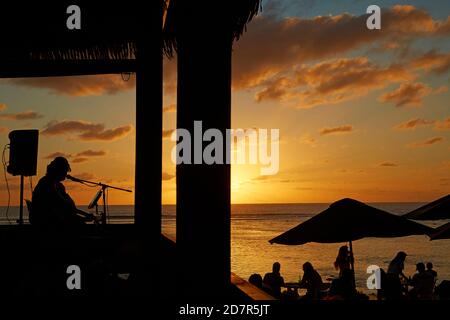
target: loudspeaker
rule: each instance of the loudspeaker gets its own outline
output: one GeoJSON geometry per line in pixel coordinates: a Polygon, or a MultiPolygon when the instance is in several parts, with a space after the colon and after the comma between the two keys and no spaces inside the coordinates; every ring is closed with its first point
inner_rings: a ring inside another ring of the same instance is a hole
{"type": "Polygon", "coordinates": [[[38,141],[39,131],[35,129],[31,130],[14,130],[9,133],[10,144],[9,161],[7,172],[13,175],[33,176],[37,174],[38,141]]]}

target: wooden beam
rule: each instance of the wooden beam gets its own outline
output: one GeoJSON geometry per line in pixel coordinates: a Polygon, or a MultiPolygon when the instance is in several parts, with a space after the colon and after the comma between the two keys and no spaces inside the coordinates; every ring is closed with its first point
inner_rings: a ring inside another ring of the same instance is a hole
{"type": "Polygon", "coordinates": [[[163,66],[162,43],[162,1],[150,1],[148,10],[141,12],[140,23],[140,33],[137,48],[137,54],[138,68],[136,74],[136,148],[135,171],[135,222],[140,233],[145,257],[141,264],[141,278],[139,282],[142,287],[142,293],[158,296],[161,287],[160,268],[161,220],[162,209],[161,205],[162,197],[162,127],[163,105],[163,66]]]}
{"type": "Polygon", "coordinates": [[[103,74],[112,74],[132,72],[136,72],[137,66],[136,60],[128,59],[130,60],[78,60],[56,61],[45,61],[41,60],[22,62],[15,61],[11,62],[4,62],[0,63],[0,78],[15,78],[38,77],[72,76],[103,74]]]}
{"type": "MultiPolygon", "coordinates": [[[[182,298],[218,299],[227,297],[231,289],[230,274],[230,164],[178,164],[176,173],[177,203],[177,248],[179,263],[178,282],[183,284],[178,290],[182,298]],[[203,278],[212,284],[212,290],[206,290],[198,284],[198,280],[194,275],[201,271],[203,278]]],[[[178,48],[177,57],[178,61],[177,90],[177,127],[187,129],[194,137],[194,121],[202,121],[203,132],[211,128],[219,129],[224,138],[231,125],[231,56],[232,50],[231,31],[222,29],[225,21],[217,16],[208,15],[209,8],[182,2],[184,6],[180,9],[183,14],[179,23],[179,33],[177,39],[178,48]],[[214,37],[198,37],[198,30],[202,29],[193,22],[202,20],[204,16],[208,17],[206,25],[214,31],[214,37]]],[[[195,150],[193,142],[190,155],[194,155],[195,150]]],[[[226,154],[226,144],[224,144],[222,154],[226,154]]]]}

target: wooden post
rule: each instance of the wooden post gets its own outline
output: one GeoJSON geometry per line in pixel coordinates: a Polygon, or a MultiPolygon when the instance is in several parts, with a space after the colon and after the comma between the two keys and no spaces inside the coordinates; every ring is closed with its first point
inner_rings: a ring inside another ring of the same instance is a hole
{"type": "MultiPolygon", "coordinates": [[[[199,298],[215,299],[227,296],[230,285],[230,164],[179,164],[177,168],[177,244],[180,288],[176,288],[183,298],[199,298]]],[[[193,139],[195,121],[202,121],[203,132],[210,128],[219,129],[225,139],[226,129],[231,128],[231,53],[232,47],[231,34],[226,27],[226,16],[211,14],[209,6],[194,5],[196,2],[189,2],[180,10],[183,14],[179,22],[177,39],[178,49],[177,127],[188,129],[193,139]],[[215,31],[213,38],[208,31],[203,32],[205,28],[215,31]]],[[[192,143],[191,154],[194,158],[194,147],[192,143]]],[[[226,147],[224,142],[224,153],[226,147]]]]}
{"type": "Polygon", "coordinates": [[[146,294],[151,293],[158,295],[160,286],[156,275],[159,274],[159,247],[161,236],[161,190],[162,168],[162,29],[162,1],[150,1],[149,8],[140,13],[139,18],[140,33],[137,43],[136,101],[136,142],[135,187],[135,221],[141,236],[145,255],[144,260],[140,266],[141,270],[141,275],[145,280],[140,283],[142,289],[146,294]]]}

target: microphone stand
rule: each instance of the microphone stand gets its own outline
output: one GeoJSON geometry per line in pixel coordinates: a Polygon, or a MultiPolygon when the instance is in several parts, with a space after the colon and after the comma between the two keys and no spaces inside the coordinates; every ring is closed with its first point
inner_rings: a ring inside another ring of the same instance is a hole
{"type": "MultiPolygon", "coordinates": [[[[101,218],[101,222],[104,226],[106,223],[107,212],[106,193],[106,189],[109,188],[121,191],[128,192],[132,193],[132,190],[117,187],[101,183],[102,182],[95,182],[87,180],[77,178],[73,177],[67,178],[72,181],[77,182],[84,184],[84,183],[99,186],[101,187],[102,198],[103,202],[103,210],[101,218]]],[[[98,213],[98,210],[97,201],[95,201],[96,210],[98,213]]]]}

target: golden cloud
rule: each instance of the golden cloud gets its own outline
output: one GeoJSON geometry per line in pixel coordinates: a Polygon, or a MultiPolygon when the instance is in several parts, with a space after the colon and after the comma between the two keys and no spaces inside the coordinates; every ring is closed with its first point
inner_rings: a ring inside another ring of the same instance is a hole
{"type": "Polygon", "coordinates": [[[111,129],[110,129],[98,131],[87,131],[83,133],[78,136],[81,140],[97,140],[110,141],[119,139],[125,136],[132,130],[132,126],[130,125],[126,125],[111,129]]]}
{"type": "Polygon", "coordinates": [[[102,150],[93,150],[89,149],[84,151],[83,151],[76,154],[77,157],[83,157],[81,156],[88,157],[95,157],[102,156],[106,155],[106,151],[102,150]]]}
{"type": "Polygon", "coordinates": [[[401,84],[398,88],[391,92],[386,93],[379,98],[379,101],[383,102],[394,103],[396,107],[409,106],[422,106],[422,99],[431,94],[438,94],[443,93],[447,91],[447,87],[443,86],[436,89],[431,88],[425,84],[418,82],[420,83],[405,83],[401,84]]]}
{"type": "Polygon", "coordinates": [[[353,127],[350,125],[345,125],[336,127],[328,128],[324,128],[320,130],[320,135],[339,134],[345,133],[349,133],[353,131],[353,127]]]}
{"type": "Polygon", "coordinates": [[[175,95],[177,90],[177,61],[176,57],[171,58],[173,59],[169,59],[165,58],[163,62],[163,87],[164,95],[175,95]]]}
{"type": "Polygon", "coordinates": [[[104,156],[106,155],[106,151],[102,150],[93,150],[89,149],[78,153],[75,155],[73,160],[71,161],[75,163],[80,163],[88,161],[93,157],[99,157],[104,156]]]}
{"type": "Polygon", "coordinates": [[[42,132],[42,134],[51,136],[72,134],[76,134],[78,139],[86,141],[94,140],[109,141],[115,140],[126,136],[132,129],[132,125],[126,125],[111,129],[105,129],[104,124],[93,123],[84,121],[72,120],[55,121],[57,120],[48,123],[42,132]]]}
{"type": "Polygon", "coordinates": [[[167,181],[172,179],[176,176],[171,174],[170,174],[166,172],[162,172],[162,179],[163,181],[167,181]]]}
{"type": "Polygon", "coordinates": [[[411,61],[411,67],[418,68],[428,70],[436,73],[441,74],[445,73],[450,70],[450,54],[446,53],[447,54],[440,53],[434,50],[431,50],[423,55],[411,61]]]}
{"type": "Polygon", "coordinates": [[[16,120],[20,121],[25,120],[31,120],[38,119],[43,117],[42,115],[36,112],[32,111],[23,111],[25,112],[11,113],[4,113],[0,114],[0,120],[10,120],[14,121],[16,120]]]}
{"type": "Polygon", "coordinates": [[[130,90],[135,88],[135,78],[131,77],[128,81],[124,81],[121,75],[113,74],[109,74],[105,75],[82,76],[60,77],[34,78],[22,78],[8,80],[16,85],[35,88],[48,89],[51,93],[60,95],[79,96],[99,95],[110,94],[115,94],[122,91],[130,90]]]}
{"type": "Polygon", "coordinates": [[[449,131],[450,129],[450,116],[442,121],[437,121],[435,127],[436,130],[443,131],[449,131]]]}
{"type": "Polygon", "coordinates": [[[53,152],[55,153],[51,153],[44,157],[44,159],[51,159],[51,160],[57,157],[59,157],[70,158],[71,156],[72,155],[61,152],[53,152]]]}
{"type": "Polygon", "coordinates": [[[427,120],[419,118],[415,118],[399,124],[394,127],[395,129],[400,130],[415,130],[416,128],[429,126],[435,123],[435,121],[431,120],[427,120]]]}
{"type": "Polygon", "coordinates": [[[412,143],[408,145],[408,147],[413,148],[417,148],[430,146],[434,144],[443,142],[445,139],[442,137],[434,137],[425,140],[412,143]]]}
{"type": "Polygon", "coordinates": [[[344,14],[333,16],[320,16],[309,19],[293,18],[279,19],[275,16],[260,16],[253,20],[245,36],[235,46],[235,53],[233,63],[233,89],[243,89],[260,85],[274,76],[292,69],[292,66],[300,65],[315,60],[328,58],[367,46],[372,46],[379,41],[386,43],[396,43],[400,49],[402,43],[408,43],[415,37],[435,37],[450,34],[450,19],[441,21],[435,20],[427,11],[408,5],[399,5],[383,10],[383,28],[374,32],[366,28],[367,15],[356,16],[348,14],[344,14]],[[270,38],[270,45],[266,42],[270,38]]]}
{"type": "Polygon", "coordinates": [[[391,162],[383,162],[378,165],[380,167],[395,167],[399,166],[395,163],[391,162]]]}
{"type": "Polygon", "coordinates": [[[422,83],[405,83],[400,85],[400,87],[393,91],[383,95],[378,99],[382,102],[393,103],[398,107],[407,106],[421,106],[423,98],[433,93],[441,93],[446,90],[442,87],[435,90],[426,85],[422,83]]]}
{"type": "Polygon", "coordinates": [[[76,163],[80,163],[88,161],[93,157],[98,157],[106,155],[106,151],[102,150],[93,150],[89,149],[89,150],[82,151],[73,155],[61,152],[55,152],[50,154],[45,157],[45,159],[53,159],[57,157],[64,157],[68,159],[72,159],[71,162],[76,163]]]}
{"type": "MultiPolygon", "coordinates": [[[[108,94],[111,95],[121,92],[135,89],[136,85],[136,79],[133,74],[128,80],[119,74],[107,74],[105,75],[73,76],[65,77],[31,78],[11,79],[5,80],[14,85],[42,89],[46,89],[53,94],[75,96],[95,96],[108,94]]],[[[176,81],[177,78],[176,73],[177,67],[176,58],[171,59],[164,59],[163,65],[164,79],[164,94],[175,95],[177,86],[176,81]]]]}
{"type": "Polygon", "coordinates": [[[316,143],[316,139],[309,134],[304,134],[300,139],[300,141],[302,144],[313,145],[316,143]]]}
{"type": "Polygon", "coordinates": [[[172,103],[174,104],[171,104],[167,106],[166,106],[163,108],[163,112],[175,112],[176,110],[176,104],[172,103]]]}
{"type": "Polygon", "coordinates": [[[162,137],[163,135],[163,139],[169,139],[174,131],[176,130],[174,129],[169,129],[167,130],[163,130],[162,137]]]}
{"type": "Polygon", "coordinates": [[[80,163],[88,161],[89,159],[85,157],[76,157],[78,158],[74,158],[73,160],[70,160],[74,163],[80,163]]]}
{"type": "Polygon", "coordinates": [[[404,68],[398,65],[392,65],[384,68],[371,63],[366,57],[357,57],[349,59],[345,58],[332,60],[319,63],[312,65],[304,65],[298,68],[291,77],[283,76],[267,81],[264,89],[256,93],[255,100],[259,102],[268,99],[283,101],[290,101],[295,100],[295,106],[298,108],[309,108],[321,105],[337,104],[363,96],[372,90],[383,88],[392,83],[401,82],[413,79],[414,77],[411,73],[404,68]]]}

